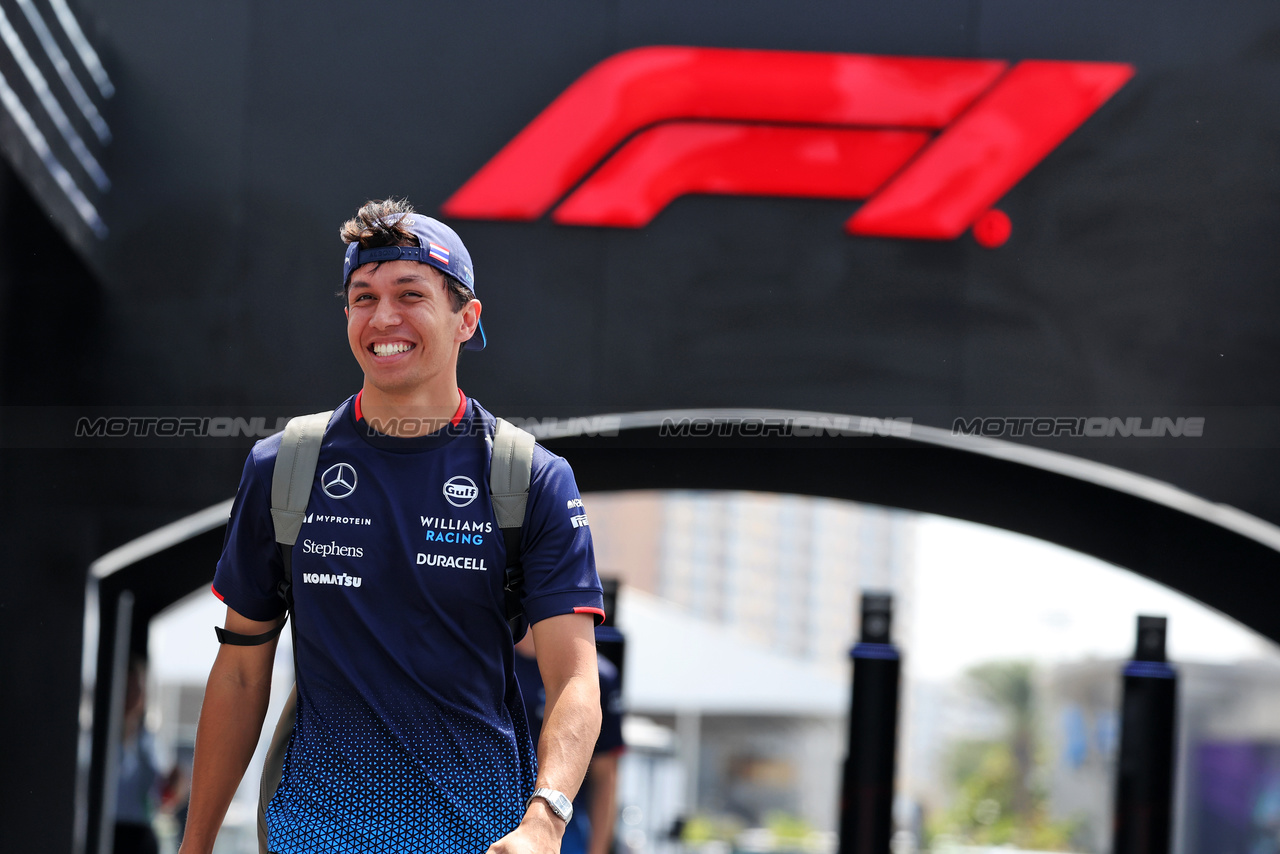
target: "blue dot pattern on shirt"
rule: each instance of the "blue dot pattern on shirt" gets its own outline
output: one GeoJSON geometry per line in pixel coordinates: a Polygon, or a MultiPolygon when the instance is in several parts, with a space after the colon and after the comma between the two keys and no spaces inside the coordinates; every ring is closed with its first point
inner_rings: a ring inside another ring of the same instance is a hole
{"type": "Polygon", "coordinates": [[[323,702],[314,706],[304,699],[286,759],[284,782],[266,811],[272,850],[278,854],[299,854],[317,851],[369,854],[412,852],[481,852],[516,826],[520,817],[509,808],[512,803],[523,804],[532,792],[531,773],[535,763],[533,746],[524,727],[512,727],[515,745],[465,716],[444,709],[429,714],[407,702],[385,702],[380,716],[354,702],[323,702]],[[346,817],[338,824],[331,820],[335,813],[346,817]]]}

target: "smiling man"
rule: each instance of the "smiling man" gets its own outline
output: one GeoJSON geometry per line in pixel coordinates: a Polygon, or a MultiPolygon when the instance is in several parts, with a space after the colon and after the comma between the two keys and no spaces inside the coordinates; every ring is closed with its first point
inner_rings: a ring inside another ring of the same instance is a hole
{"type": "Polygon", "coordinates": [[[513,669],[513,638],[504,601],[506,550],[490,499],[489,476],[496,419],[457,387],[459,351],[486,346],[470,257],[455,231],[399,201],[369,202],[341,230],[346,250],[343,278],[349,344],[365,375],[362,389],[335,410],[326,426],[302,527],[285,563],[272,526],[272,481],[281,435],[256,444],[244,468],[213,590],[228,606],[225,638],[210,676],[198,728],[190,811],[181,854],[208,852],[258,739],[267,705],[275,644],[286,606],[278,591],[286,580],[292,592],[297,670],[297,713],[278,786],[265,811],[266,847],[276,854],[430,851],[548,854],[556,852],[600,727],[600,707],[593,625],[604,614],[588,527],[580,522],[577,486],[566,462],[536,445],[518,556],[523,567],[522,606],[538,648],[538,665],[547,688],[547,715],[534,754],[513,669]]]}

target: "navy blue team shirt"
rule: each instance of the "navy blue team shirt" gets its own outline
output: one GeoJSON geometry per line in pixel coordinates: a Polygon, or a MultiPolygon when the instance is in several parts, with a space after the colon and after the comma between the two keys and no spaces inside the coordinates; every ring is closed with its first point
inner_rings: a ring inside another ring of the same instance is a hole
{"type": "MultiPolygon", "coordinates": [[[[298,697],[297,721],[285,759],[283,779],[266,812],[270,849],[281,854],[328,852],[479,852],[517,826],[533,788],[536,759],[513,669],[514,649],[503,605],[505,550],[489,494],[489,460],[495,417],[464,396],[452,424],[428,436],[401,439],[373,432],[359,415],[359,395],[338,407],[327,428],[304,521],[292,554],[298,697]]],[[[525,611],[531,623],[572,612],[604,616],[587,521],[570,467],[563,459],[536,445],[522,543],[525,611]]],[[[214,581],[214,592],[230,607],[252,620],[276,620],[285,610],[277,591],[284,572],[269,513],[272,474],[281,434],[255,444],[244,469],[214,581]]]]}

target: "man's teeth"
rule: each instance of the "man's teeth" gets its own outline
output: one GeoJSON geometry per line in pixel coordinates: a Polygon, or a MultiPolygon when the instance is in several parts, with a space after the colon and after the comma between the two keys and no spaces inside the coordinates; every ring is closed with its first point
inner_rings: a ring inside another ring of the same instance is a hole
{"type": "Polygon", "coordinates": [[[396,342],[398,343],[376,344],[373,345],[373,352],[379,356],[386,356],[408,351],[412,349],[413,345],[405,342],[396,342]]]}

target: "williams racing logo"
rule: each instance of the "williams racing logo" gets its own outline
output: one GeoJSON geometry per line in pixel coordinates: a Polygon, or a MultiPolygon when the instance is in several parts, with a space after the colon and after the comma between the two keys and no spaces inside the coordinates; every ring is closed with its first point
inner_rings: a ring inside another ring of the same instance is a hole
{"type": "Polygon", "coordinates": [[[435,542],[466,545],[484,545],[485,535],[492,532],[493,521],[468,521],[436,516],[421,516],[420,520],[425,530],[425,539],[429,542],[435,542]]]}

